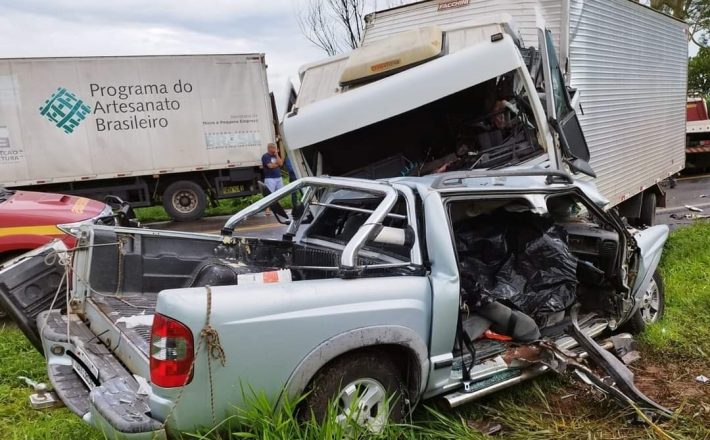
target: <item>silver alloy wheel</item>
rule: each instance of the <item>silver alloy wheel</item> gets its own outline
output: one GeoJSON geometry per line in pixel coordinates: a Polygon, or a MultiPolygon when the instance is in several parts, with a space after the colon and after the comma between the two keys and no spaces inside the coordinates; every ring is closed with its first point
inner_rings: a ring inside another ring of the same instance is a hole
{"type": "Polygon", "coordinates": [[[352,421],[374,433],[380,433],[384,428],[389,416],[389,405],[386,396],[386,389],[379,381],[369,378],[362,378],[353,381],[345,386],[338,397],[338,413],[335,419],[342,425],[347,425],[348,421],[352,421]]]}
{"type": "Polygon", "coordinates": [[[647,289],[642,298],[642,302],[640,310],[642,319],[644,323],[649,324],[655,323],[659,319],[660,311],[660,293],[658,285],[655,279],[652,278],[647,289]]]}
{"type": "Polygon", "coordinates": [[[175,193],[172,198],[172,204],[175,209],[180,212],[185,213],[190,213],[195,210],[198,203],[198,199],[197,194],[190,190],[180,190],[175,193]]]}

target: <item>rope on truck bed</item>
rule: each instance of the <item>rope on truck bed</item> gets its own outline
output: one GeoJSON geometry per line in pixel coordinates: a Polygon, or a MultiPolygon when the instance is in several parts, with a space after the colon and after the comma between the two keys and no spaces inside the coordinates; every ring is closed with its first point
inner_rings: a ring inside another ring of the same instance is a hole
{"type": "Polygon", "coordinates": [[[219,334],[217,330],[211,326],[212,300],[212,292],[210,286],[205,286],[207,303],[205,323],[200,333],[200,338],[194,352],[195,354],[189,369],[186,381],[180,389],[177,395],[174,403],[171,407],[160,428],[165,431],[169,420],[182,398],[185,387],[192,376],[197,359],[197,356],[200,352],[204,342],[206,346],[207,361],[210,396],[211,413],[213,424],[213,429],[217,428],[217,421],[215,409],[214,390],[212,367],[212,360],[219,360],[222,366],[226,366],[226,356],[220,341],[219,334]]]}

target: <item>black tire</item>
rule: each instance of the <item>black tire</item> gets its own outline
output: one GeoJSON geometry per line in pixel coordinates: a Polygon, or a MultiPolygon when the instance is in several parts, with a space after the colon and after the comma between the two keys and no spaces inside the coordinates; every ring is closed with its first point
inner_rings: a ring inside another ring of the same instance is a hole
{"type": "Polygon", "coordinates": [[[656,193],[652,192],[648,192],[643,194],[643,198],[640,212],[639,223],[642,225],[651,226],[655,226],[656,214],[656,209],[657,197],[656,193]]]}
{"type": "Polygon", "coordinates": [[[196,183],[191,181],[184,180],[171,183],[165,190],[163,194],[163,205],[167,213],[173,220],[182,222],[200,219],[204,214],[206,207],[207,197],[202,187],[196,183]]]}
{"type": "Polygon", "coordinates": [[[644,294],[643,302],[640,308],[634,314],[625,325],[624,329],[629,332],[636,335],[642,333],[650,323],[654,323],[662,318],[665,310],[665,288],[662,276],[657,270],[654,274],[648,290],[644,294]]]}
{"type": "MultiPolygon", "coordinates": [[[[336,415],[344,415],[345,401],[339,397],[346,393],[346,389],[355,389],[363,393],[363,398],[368,392],[367,384],[371,381],[384,388],[386,405],[379,403],[375,406],[362,408],[366,418],[372,419],[372,425],[368,420],[361,424],[378,433],[385,426],[376,421],[381,417],[390,422],[397,423],[402,421],[408,411],[407,388],[400,371],[396,364],[381,352],[374,350],[367,350],[341,356],[328,364],[319,371],[313,379],[307,390],[307,395],[299,414],[300,418],[309,418],[312,414],[318,422],[322,422],[328,414],[329,404],[334,401],[337,406],[336,415]]],[[[366,401],[361,404],[366,405],[366,401]]]]}

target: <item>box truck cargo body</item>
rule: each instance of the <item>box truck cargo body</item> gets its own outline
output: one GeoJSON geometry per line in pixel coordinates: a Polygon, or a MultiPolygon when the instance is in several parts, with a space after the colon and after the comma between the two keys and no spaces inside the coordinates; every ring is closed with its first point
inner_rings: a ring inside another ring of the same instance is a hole
{"type": "MultiPolygon", "coordinates": [[[[542,0],[538,1],[486,0],[442,1],[429,0],[372,13],[366,19],[363,48],[389,41],[394,36],[433,25],[442,30],[444,35],[443,50],[440,55],[413,67],[394,69],[385,80],[405,75],[404,70],[425,70],[427,64],[444,63],[438,59],[466,50],[482,41],[481,32],[488,32],[485,23],[505,21],[499,17],[512,17],[513,32],[520,37],[520,46],[540,48],[538,24],[542,23],[550,31],[564,78],[570,90],[590,153],[590,164],[597,175],[597,186],[630,219],[645,217],[641,223],[651,224],[656,204],[663,204],[663,192],[658,184],[682,169],[685,161],[685,106],[687,75],[687,28],[683,22],[628,0],[542,0]]],[[[374,84],[342,84],[342,78],[350,60],[350,54],[345,54],[304,66],[300,72],[302,82],[295,107],[296,116],[308,114],[308,106],[319,105],[340,95],[354,94],[374,84]]],[[[449,81],[441,71],[410,93],[422,96],[441,82],[449,81]]],[[[480,60],[471,72],[486,68],[494,62],[495,55],[480,60]]],[[[379,69],[386,65],[381,63],[372,67],[379,69]]]]}
{"type": "Polygon", "coordinates": [[[98,197],[111,194],[124,198],[135,206],[147,206],[162,199],[170,215],[179,220],[199,218],[209,198],[213,200],[255,193],[261,156],[269,143],[275,141],[274,113],[268,87],[263,54],[151,56],[9,59],[0,59],[0,185],[74,193],[98,197]]]}

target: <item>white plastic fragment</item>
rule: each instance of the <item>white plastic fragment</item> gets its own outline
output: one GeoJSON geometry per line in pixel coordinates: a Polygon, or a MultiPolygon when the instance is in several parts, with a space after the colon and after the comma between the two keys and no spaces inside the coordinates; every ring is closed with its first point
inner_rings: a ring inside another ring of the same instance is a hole
{"type": "Polygon", "coordinates": [[[124,323],[127,329],[142,326],[152,326],[154,315],[152,314],[147,315],[145,314],[140,314],[127,317],[122,317],[117,320],[115,324],[124,323]]]}
{"type": "Polygon", "coordinates": [[[703,375],[700,375],[695,378],[696,381],[704,384],[710,382],[710,379],[707,377],[703,375]]]}
{"type": "Polygon", "coordinates": [[[689,211],[699,212],[703,212],[703,209],[697,207],[692,205],[684,205],[686,209],[691,210],[689,211]]]}

